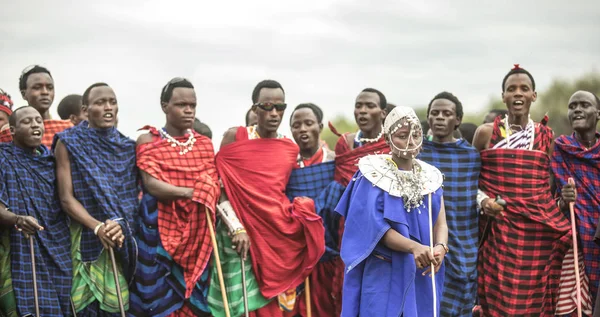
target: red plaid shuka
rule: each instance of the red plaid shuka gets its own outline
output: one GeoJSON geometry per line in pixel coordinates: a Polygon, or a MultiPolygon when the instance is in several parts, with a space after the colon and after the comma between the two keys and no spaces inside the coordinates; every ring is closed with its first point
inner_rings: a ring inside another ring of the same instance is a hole
{"type": "Polygon", "coordinates": [[[44,130],[45,128],[44,134],[42,138],[42,143],[49,148],[51,148],[54,139],[54,135],[67,129],[74,126],[69,120],[56,120],[50,119],[48,120],[44,120],[44,130]]]}
{"type": "MultiPolygon", "coordinates": [[[[147,126],[140,130],[148,130],[154,137],[153,142],[140,145],[137,150],[137,164],[140,169],[151,176],[175,186],[194,188],[193,200],[183,199],[170,202],[158,202],[158,226],[160,238],[163,246],[176,263],[182,266],[186,285],[186,299],[190,296],[193,289],[209,261],[212,250],[212,246],[206,217],[205,208],[209,208],[214,224],[215,218],[215,208],[217,200],[220,195],[220,188],[214,162],[214,151],[211,140],[194,132],[196,140],[193,150],[184,155],[179,155],[179,148],[171,146],[166,139],[162,139],[159,133],[155,128],[147,126]]],[[[174,138],[180,141],[187,141],[187,136],[174,138]]]]}
{"type": "Polygon", "coordinates": [[[236,137],[236,141],[221,148],[216,157],[216,165],[230,202],[238,217],[246,229],[251,241],[252,266],[262,295],[266,298],[272,298],[300,284],[311,272],[325,250],[324,229],[321,218],[315,213],[314,202],[307,198],[296,198],[291,204],[284,192],[290,175],[297,160],[298,148],[290,139],[262,139],[248,140],[246,127],[239,127],[236,137]]]}
{"type": "MultiPolygon", "coordinates": [[[[494,145],[502,139],[497,118],[495,122],[490,149],[481,152],[482,165],[479,183],[480,188],[492,198],[499,194],[508,203],[504,216],[490,222],[491,229],[478,254],[478,290],[481,307],[485,316],[554,316],[559,292],[559,285],[563,258],[571,246],[570,222],[558,209],[552,195],[549,181],[550,177],[550,160],[547,152],[552,140],[552,131],[543,124],[536,124],[533,150],[513,149],[493,149],[494,145]]],[[[479,219],[482,226],[487,221],[487,217],[483,216],[479,219]]]]}
{"type": "Polygon", "coordinates": [[[10,132],[10,129],[6,129],[2,131],[0,131],[0,143],[5,143],[12,142],[12,136],[10,132]]]}

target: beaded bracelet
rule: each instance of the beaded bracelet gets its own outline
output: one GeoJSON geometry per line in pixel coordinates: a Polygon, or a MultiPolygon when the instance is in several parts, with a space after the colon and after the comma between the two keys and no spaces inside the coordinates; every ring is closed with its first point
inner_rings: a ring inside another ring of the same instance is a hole
{"type": "Polygon", "coordinates": [[[240,228],[240,229],[235,230],[233,234],[234,236],[241,233],[247,233],[247,232],[244,228],[240,228]]]}

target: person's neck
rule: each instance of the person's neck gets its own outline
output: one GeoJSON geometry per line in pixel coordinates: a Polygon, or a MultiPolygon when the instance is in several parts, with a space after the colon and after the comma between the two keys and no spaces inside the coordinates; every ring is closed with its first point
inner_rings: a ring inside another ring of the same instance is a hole
{"type": "Polygon", "coordinates": [[[528,113],[521,116],[514,116],[509,113],[508,116],[508,124],[511,125],[517,125],[521,126],[522,130],[523,128],[524,130],[529,122],[529,115],[528,113]]]}
{"type": "Polygon", "coordinates": [[[51,120],[52,118],[50,114],[49,108],[48,110],[47,110],[43,112],[39,110],[38,111],[42,117],[42,118],[44,121],[47,120],[51,120]]]}
{"type": "Polygon", "coordinates": [[[591,147],[597,142],[596,133],[597,133],[595,129],[588,129],[590,130],[583,131],[579,131],[575,130],[575,137],[579,142],[587,147],[591,147]]]}
{"type": "Polygon", "coordinates": [[[301,155],[303,159],[308,159],[314,156],[320,149],[318,146],[314,148],[302,149],[300,151],[300,155],[301,155]]]}
{"type": "Polygon", "coordinates": [[[435,135],[432,136],[432,141],[436,143],[455,143],[456,141],[456,137],[455,139],[453,133],[451,133],[448,135],[440,137],[435,135]]]}
{"type": "Polygon", "coordinates": [[[179,137],[183,136],[187,133],[189,129],[186,128],[184,129],[177,128],[171,125],[167,124],[165,126],[166,133],[167,132],[170,136],[175,137],[179,137]]]}
{"type": "Polygon", "coordinates": [[[277,131],[271,132],[267,131],[267,130],[262,128],[261,126],[257,125],[256,130],[256,131],[260,137],[261,138],[266,138],[264,139],[271,138],[277,138],[277,131]]]}
{"type": "Polygon", "coordinates": [[[374,129],[369,131],[365,131],[361,130],[361,138],[372,139],[374,139],[378,137],[382,130],[382,129],[381,125],[378,125],[374,127],[374,129]]]}
{"type": "Polygon", "coordinates": [[[37,147],[28,147],[15,142],[14,144],[19,148],[25,152],[30,154],[35,155],[37,147]]]}
{"type": "Polygon", "coordinates": [[[398,168],[399,170],[410,171],[412,170],[413,164],[413,159],[407,159],[401,158],[393,154],[392,159],[398,168]]]}

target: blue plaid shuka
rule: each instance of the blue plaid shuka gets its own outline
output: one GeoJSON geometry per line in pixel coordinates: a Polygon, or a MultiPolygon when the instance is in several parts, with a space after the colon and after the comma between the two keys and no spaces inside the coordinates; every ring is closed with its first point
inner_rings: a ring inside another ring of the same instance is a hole
{"type": "MultiPolygon", "coordinates": [[[[35,234],[34,243],[38,292],[41,316],[71,316],[70,299],[72,268],[70,253],[70,240],[66,217],[62,211],[55,189],[55,163],[50,151],[43,145],[39,147],[36,155],[17,147],[12,143],[0,143],[0,201],[18,215],[34,217],[44,229],[35,234]]],[[[9,232],[10,246],[10,259],[12,283],[19,315],[35,314],[32,267],[29,239],[12,227],[9,232]]]]}
{"type": "Polygon", "coordinates": [[[444,201],[448,230],[448,243],[450,251],[445,260],[446,267],[444,289],[441,303],[440,316],[471,316],[477,296],[477,274],[478,214],[476,199],[481,163],[479,153],[466,140],[462,139],[454,143],[446,143],[442,144],[424,140],[422,150],[418,158],[438,168],[444,175],[444,201]]]}
{"type": "Polygon", "coordinates": [[[286,189],[286,194],[291,201],[296,197],[308,197],[314,200],[316,213],[322,218],[325,229],[326,252],[322,257],[320,261],[328,261],[339,256],[338,232],[339,226],[339,216],[333,211],[344,190],[338,183],[333,181],[335,166],[335,162],[331,161],[293,170],[286,189]]]}
{"type": "MultiPolygon", "coordinates": [[[[121,224],[126,239],[122,249],[118,250],[126,279],[130,280],[135,266],[135,259],[134,222],[133,217],[137,213],[139,188],[138,189],[135,147],[135,142],[120,133],[116,128],[102,129],[93,129],[88,127],[88,122],[84,121],[78,125],[55,135],[53,146],[53,151],[59,139],[66,148],[69,154],[72,176],[74,196],[84,207],[91,216],[100,221],[106,221],[107,219],[118,220],[121,224]]],[[[83,263],[96,261],[104,248],[92,230],[84,230],[81,235],[81,241],[80,250],[83,263]]]]}

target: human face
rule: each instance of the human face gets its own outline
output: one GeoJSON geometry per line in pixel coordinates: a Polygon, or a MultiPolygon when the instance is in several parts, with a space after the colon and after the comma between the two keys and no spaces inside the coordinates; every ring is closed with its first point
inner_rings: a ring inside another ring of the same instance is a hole
{"type": "Polygon", "coordinates": [[[248,114],[248,126],[252,126],[257,125],[258,121],[258,119],[257,115],[255,111],[250,111],[248,114]]]}
{"type": "Polygon", "coordinates": [[[32,149],[40,146],[44,132],[45,131],[42,117],[36,109],[32,107],[28,107],[17,111],[16,125],[10,127],[10,128],[14,143],[19,147],[32,149]]]}
{"type": "Polygon", "coordinates": [[[381,109],[379,97],[376,93],[370,92],[361,92],[356,99],[354,111],[355,120],[361,131],[368,135],[373,131],[375,131],[379,129],[385,116],[385,112],[381,109]]]}
{"type": "Polygon", "coordinates": [[[453,132],[461,124],[461,119],[457,117],[456,110],[456,105],[451,101],[447,99],[435,99],[431,105],[428,115],[428,121],[433,137],[441,141],[448,141],[453,139],[453,132]]]}
{"type": "Polygon", "coordinates": [[[582,91],[578,91],[572,95],[569,101],[567,115],[573,130],[583,133],[589,131],[595,131],[597,124],[600,119],[600,111],[596,102],[594,95],[589,92],[582,91]]]}
{"type": "Polygon", "coordinates": [[[27,101],[29,105],[33,107],[42,114],[47,113],[54,99],[55,92],[54,91],[54,82],[48,73],[33,73],[28,76],[26,83],[26,89],[21,92],[23,99],[27,101]]]}
{"type": "Polygon", "coordinates": [[[9,117],[7,113],[3,111],[0,111],[0,132],[4,126],[8,124],[8,119],[9,117]]]}
{"type": "MultiPolygon", "coordinates": [[[[253,105],[253,110],[257,116],[257,125],[263,132],[270,133],[277,133],[278,128],[280,125],[285,110],[278,111],[274,106],[270,111],[260,109],[262,108],[253,105]]],[[[265,103],[277,104],[281,104],[285,103],[285,96],[283,91],[279,88],[262,88],[260,91],[257,103],[267,104],[265,103]]]]}
{"type": "Polygon", "coordinates": [[[532,83],[529,77],[525,74],[514,74],[508,77],[505,84],[505,90],[502,94],[503,101],[506,105],[512,117],[520,117],[529,115],[531,104],[536,101],[537,93],[532,88],[532,83]]]}
{"type": "Polygon", "coordinates": [[[420,127],[412,127],[404,123],[407,122],[403,120],[400,122],[405,124],[398,129],[386,140],[391,149],[392,155],[404,160],[412,159],[417,156],[420,151],[420,147],[423,137],[423,133],[420,127]]]}
{"type": "Polygon", "coordinates": [[[301,108],[293,112],[291,120],[291,130],[294,140],[298,145],[301,152],[307,152],[314,153],[318,150],[320,143],[320,139],[319,137],[323,127],[322,123],[318,123],[317,117],[311,109],[307,108],[301,108]]]}
{"type": "Polygon", "coordinates": [[[167,125],[171,126],[175,129],[181,131],[192,129],[195,121],[196,109],[197,101],[195,91],[193,88],[181,87],[177,87],[173,89],[172,95],[168,103],[162,103],[163,112],[166,114],[167,125]]]}
{"type": "Polygon", "coordinates": [[[88,103],[83,109],[87,114],[90,128],[95,128],[104,129],[114,127],[116,124],[118,109],[118,103],[113,89],[107,86],[98,86],[100,87],[95,87],[89,92],[88,103]]]}

